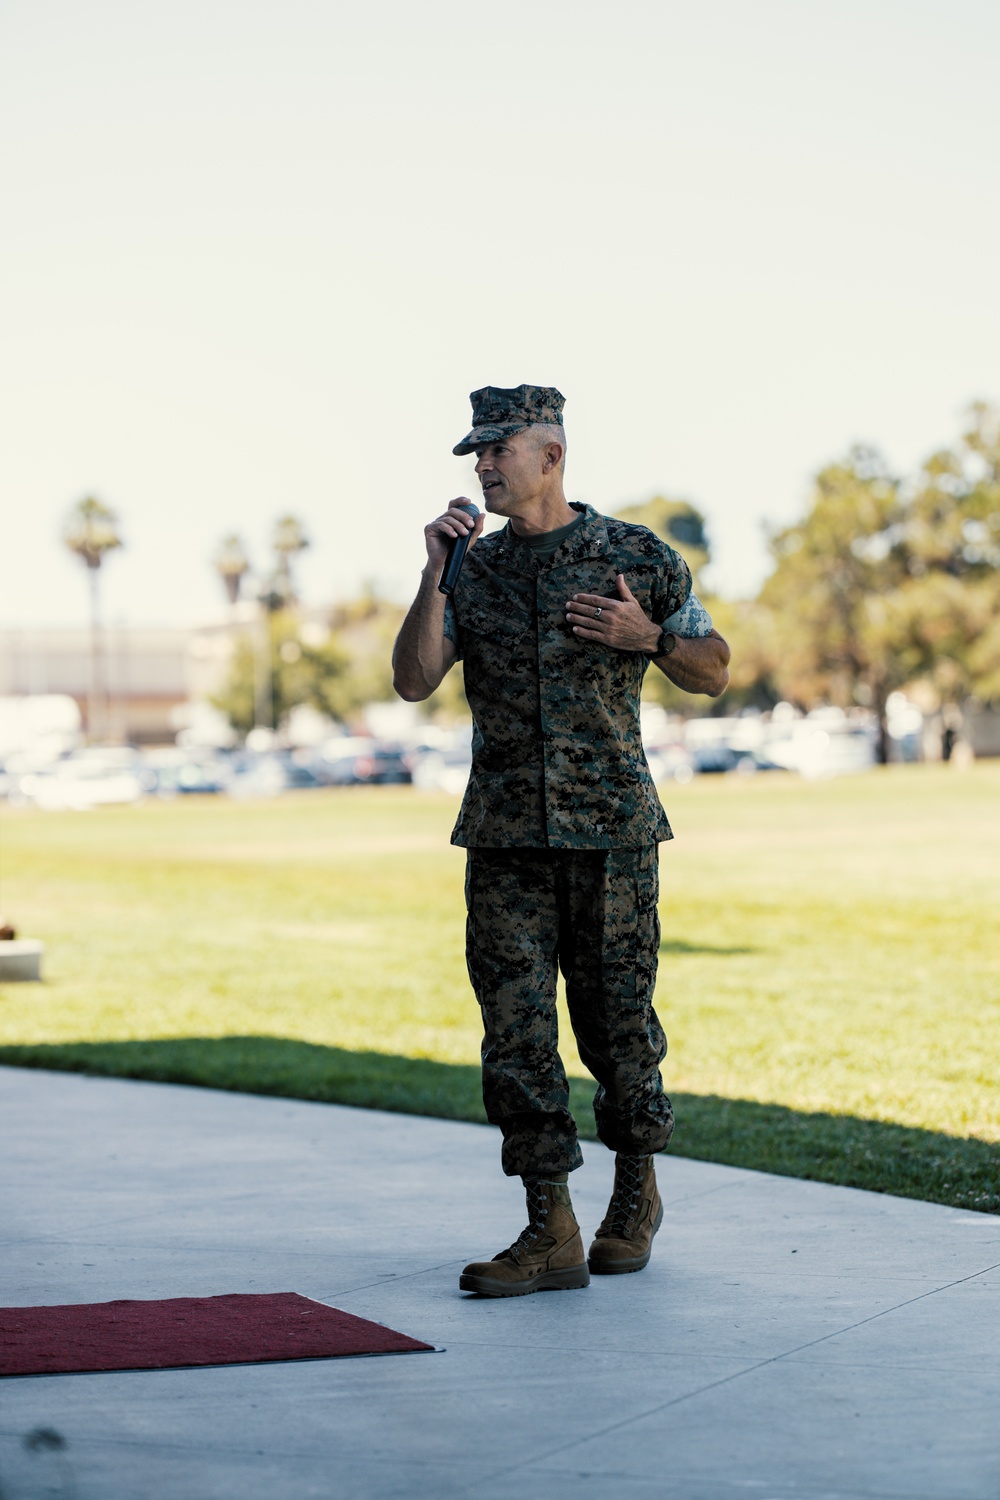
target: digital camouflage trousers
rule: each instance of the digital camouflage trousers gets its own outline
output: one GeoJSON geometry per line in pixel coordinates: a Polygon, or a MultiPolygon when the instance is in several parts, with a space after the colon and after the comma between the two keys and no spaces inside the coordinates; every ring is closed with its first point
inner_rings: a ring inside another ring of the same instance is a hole
{"type": "Polygon", "coordinates": [[[468,969],[483,1014],[483,1093],[487,1116],[503,1133],[502,1165],[508,1176],[572,1170],[582,1163],[565,1070],[559,1054],[556,996],[558,968],[565,977],[569,1012],[581,1058],[597,1082],[594,1107],[599,1138],[612,1150],[646,1155],[664,1149],[673,1129],[673,1112],[658,1070],[668,1045],[652,1004],[659,944],[657,845],[623,850],[469,849],[466,879],[468,969]]]}

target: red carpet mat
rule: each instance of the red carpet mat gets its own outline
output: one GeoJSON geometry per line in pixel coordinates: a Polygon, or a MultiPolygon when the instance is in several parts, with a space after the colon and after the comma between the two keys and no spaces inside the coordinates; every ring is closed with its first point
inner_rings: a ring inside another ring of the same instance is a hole
{"type": "Polygon", "coordinates": [[[0,1309],[0,1376],[201,1366],[432,1350],[434,1346],[294,1293],[259,1295],[233,1294],[210,1297],[0,1309]]]}

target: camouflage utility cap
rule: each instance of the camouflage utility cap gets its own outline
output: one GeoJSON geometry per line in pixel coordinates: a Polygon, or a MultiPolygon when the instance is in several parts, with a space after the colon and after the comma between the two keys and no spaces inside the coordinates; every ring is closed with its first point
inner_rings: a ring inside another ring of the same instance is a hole
{"type": "Polygon", "coordinates": [[[524,384],[510,389],[487,386],[470,394],[473,428],[452,450],[455,455],[463,456],[474,451],[477,446],[498,441],[532,425],[562,425],[562,412],[565,399],[557,389],[524,384]]]}

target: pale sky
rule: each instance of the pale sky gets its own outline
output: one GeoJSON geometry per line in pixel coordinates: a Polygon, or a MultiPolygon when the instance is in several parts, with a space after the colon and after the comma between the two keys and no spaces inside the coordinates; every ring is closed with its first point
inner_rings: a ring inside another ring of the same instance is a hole
{"type": "Polygon", "coordinates": [[[813,472],[857,440],[873,441],[902,469],[956,435],[969,400],[1000,397],[1000,89],[1000,7],[991,0],[566,0],[474,6],[459,0],[0,0],[0,122],[3,144],[0,624],[76,624],[86,620],[86,580],[58,539],[70,504],[91,492],[119,510],[127,546],[105,568],[107,618],[134,624],[191,624],[218,614],[223,594],[208,562],[221,534],[238,529],[263,562],[272,519],[288,509],[302,515],[315,543],[301,567],[306,598],[317,605],[353,594],[367,577],[398,599],[412,595],[423,558],[422,527],[457,493],[479,497],[470,462],[449,452],[469,426],[468,392],[481,385],[556,384],[566,397],[568,497],[608,510],[659,492],[691,498],[710,519],[716,586],[730,595],[753,593],[768,566],[762,528],[800,515],[813,472]]]}

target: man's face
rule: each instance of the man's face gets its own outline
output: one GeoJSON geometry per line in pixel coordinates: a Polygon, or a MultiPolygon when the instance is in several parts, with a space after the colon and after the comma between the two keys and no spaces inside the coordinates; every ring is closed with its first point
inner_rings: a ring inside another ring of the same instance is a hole
{"type": "Polygon", "coordinates": [[[476,447],[476,472],[482,487],[486,511],[507,516],[517,515],[538,496],[542,488],[545,458],[544,448],[540,447],[530,429],[523,429],[502,440],[476,447]]]}

